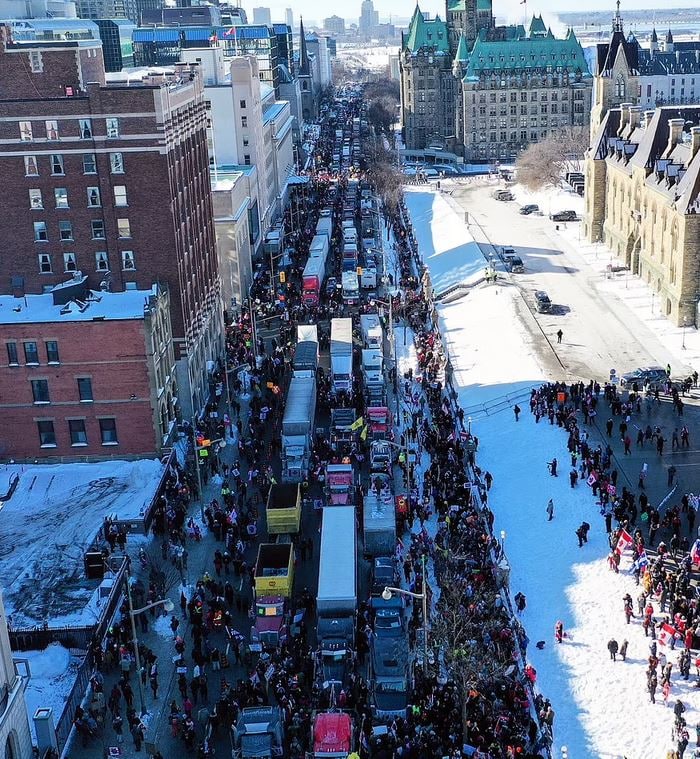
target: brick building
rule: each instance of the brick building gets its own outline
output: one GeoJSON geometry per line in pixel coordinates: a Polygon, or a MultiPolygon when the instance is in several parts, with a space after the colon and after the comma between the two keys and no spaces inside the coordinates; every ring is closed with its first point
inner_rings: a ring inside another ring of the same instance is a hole
{"type": "Polygon", "coordinates": [[[11,44],[6,27],[0,39],[0,171],[4,179],[0,205],[6,242],[0,265],[0,294],[46,293],[78,271],[85,274],[89,288],[115,291],[150,288],[155,281],[166,285],[170,295],[180,404],[187,416],[204,404],[208,390],[207,365],[220,354],[223,327],[207,153],[207,119],[199,67],[192,65],[175,65],[171,73],[142,74],[136,79],[106,81],[99,41],[57,42],[11,44]]]}
{"type": "Polygon", "coordinates": [[[21,297],[0,296],[0,408],[4,431],[0,436],[0,454],[4,459],[33,460],[116,458],[159,455],[174,426],[177,390],[174,375],[174,353],[170,324],[168,293],[157,288],[116,293],[88,291],[85,276],[75,278],[51,293],[21,297]]]}
{"type": "Polygon", "coordinates": [[[624,103],[619,107],[608,110],[586,156],[585,213],[583,228],[587,239],[592,242],[603,241],[620,263],[648,283],[656,297],[656,308],[678,326],[697,325],[700,294],[700,161],[700,106],[667,106],[646,111],[639,105],[624,103]]]}

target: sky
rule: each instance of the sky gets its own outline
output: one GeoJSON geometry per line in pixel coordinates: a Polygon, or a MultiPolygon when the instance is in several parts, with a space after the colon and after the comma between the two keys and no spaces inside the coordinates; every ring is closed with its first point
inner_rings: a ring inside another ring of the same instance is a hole
{"type": "MultiPolygon", "coordinates": [[[[325,17],[336,15],[354,21],[359,17],[361,1],[343,2],[331,0],[322,4],[315,0],[251,0],[243,4],[252,22],[252,10],[254,6],[265,6],[272,9],[272,21],[283,21],[285,7],[293,7],[296,25],[300,14],[310,20],[321,22],[325,17]]],[[[583,5],[577,0],[530,0],[525,7],[519,0],[492,0],[496,17],[505,18],[509,21],[522,21],[526,6],[528,14],[580,11],[583,5]]],[[[415,6],[415,0],[374,0],[375,9],[379,11],[381,21],[388,18],[390,14],[402,17],[410,17],[415,6]]],[[[624,17],[625,6],[631,9],[649,9],[675,7],[687,7],[700,8],[700,0],[635,0],[627,3],[622,0],[622,12],[624,17]]],[[[444,17],[445,4],[443,0],[419,0],[420,8],[433,14],[438,13],[444,17]]],[[[587,0],[585,7],[591,10],[610,10],[611,16],[614,11],[614,0],[587,0]]]]}

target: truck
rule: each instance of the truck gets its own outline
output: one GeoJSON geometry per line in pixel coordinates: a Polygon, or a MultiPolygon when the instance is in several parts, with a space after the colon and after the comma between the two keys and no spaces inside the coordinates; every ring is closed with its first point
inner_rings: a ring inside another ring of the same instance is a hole
{"type": "Polygon", "coordinates": [[[372,640],[370,650],[370,663],[371,699],[370,704],[373,717],[379,722],[387,724],[399,717],[406,718],[410,686],[409,679],[408,642],[405,635],[401,637],[380,637],[375,635],[372,640]]]}
{"type": "Polygon", "coordinates": [[[345,685],[349,675],[354,643],[355,617],[357,602],[357,562],[355,510],[353,506],[323,507],[317,598],[317,636],[319,647],[316,675],[318,681],[328,687],[336,686],[336,693],[345,685]]]}
{"type": "Polygon", "coordinates": [[[354,503],[355,479],[353,465],[347,461],[343,463],[330,463],[326,465],[325,487],[327,500],[327,505],[345,505],[354,503]]]}
{"type": "Polygon", "coordinates": [[[364,289],[375,289],[377,286],[377,267],[365,265],[362,269],[360,280],[360,286],[364,289]]]}
{"type": "Polygon", "coordinates": [[[319,358],[318,349],[318,343],[310,341],[301,341],[296,344],[292,365],[294,371],[306,370],[316,372],[318,365],[319,358]]]}
{"type": "Polygon", "coordinates": [[[266,505],[266,513],[267,531],[269,535],[282,534],[294,534],[299,532],[301,516],[301,488],[299,484],[273,483],[270,488],[266,505]]]}
{"type": "Polygon", "coordinates": [[[323,258],[324,266],[328,256],[330,245],[329,237],[325,234],[317,234],[312,239],[309,249],[309,258],[323,258]]]}
{"type": "Polygon", "coordinates": [[[390,410],[387,406],[369,406],[366,411],[366,415],[369,423],[369,429],[370,439],[373,441],[390,440],[392,437],[392,418],[390,410]]]}
{"type": "Polygon", "coordinates": [[[330,711],[316,714],[313,723],[312,729],[313,759],[346,759],[351,753],[353,749],[353,726],[351,717],[348,713],[339,711],[330,711]]]}
{"type": "Polygon", "coordinates": [[[294,548],[291,542],[267,543],[259,545],[254,578],[255,612],[255,620],[251,630],[251,648],[257,646],[258,650],[276,648],[285,641],[288,632],[289,602],[293,587],[294,569],[294,548]]]}
{"type": "Polygon", "coordinates": [[[282,710],[277,706],[259,706],[242,708],[236,726],[232,727],[233,735],[233,759],[270,759],[283,756],[285,739],[284,732],[284,721],[282,710]]]}
{"type": "Polygon", "coordinates": [[[356,411],[352,408],[341,408],[331,408],[330,439],[332,450],[344,455],[350,454],[356,441],[358,432],[353,426],[356,420],[356,411]]]}
{"type": "Polygon", "coordinates": [[[316,226],[316,236],[324,235],[329,239],[329,245],[332,238],[333,228],[333,221],[330,214],[325,216],[323,214],[319,219],[316,226]]]}
{"type": "Polygon", "coordinates": [[[359,252],[356,242],[351,242],[349,243],[345,243],[343,247],[342,262],[342,271],[356,271],[359,263],[359,252]]]}
{"type": "Polygon", "coordinates": [[[313,438],[316,407],[316,372],[308,370],[300,370],[294,372],[290,382],[282,425],[282,482],[301,482],[305,479],[309,466],[313,438]]]}
{"type": "Polygon", "coordinates": [[[362,350],[362,367],[363,379],[365,386],[368,386],[384,382],[383,373],[383,354],[381,348],[366,348],[362,350]]]}
{"type": "Polygon", "coordinates": [[[342,292],[343,302],[347,305],[357,305],[359,302],[359,286],[358,275],[356,271],[342,271],[342,292]]]}
{"type": "Polygon", "coordinates": [[[316,324],[299,324],[297,327],[297,342],[311,341],[318,344],[318,329],[316,324]]]}
{"type": "Polygon", "coordinates": [[[325,276],[326,266],[325,258],[317,257],[309,257],[302,273],[302,302],[308,306],[315,306],[319,304],[321,290],[325,276]]]}
{"type": "Polygon", "coordinates": [[[371,485],[364,499],[363,516],[364,550],[365,557],[372,559],[379,556],[393,556],[396,549],[396,525],[395,500],[389,475],[376,474],[371,476],[371,485]]]}
{"type": "Polygon", "coordinates": [[[332,318],[331,323],[331,351],[330,349],[332,389],[334,393],[344,392],[348,394],[352,393],[353,346],[352,339],[352,318],[332,318]]]}
{"type": "Polygon", "coordinates": [[[364,348],[375,348],[382,349],[383,337],[383,332],[379,315],[375,313],[369,313],[360,315],[360,329],[364,348]]]}

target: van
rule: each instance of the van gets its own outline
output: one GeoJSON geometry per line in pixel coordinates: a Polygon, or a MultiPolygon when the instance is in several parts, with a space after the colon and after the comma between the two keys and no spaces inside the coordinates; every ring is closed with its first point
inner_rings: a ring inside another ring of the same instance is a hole
{"type": "Polygon", "coordinates": [[[506,263],[506,267],[509,272],[514,273],[524,273],[524,265],[522,260],[519,256],[515,255],[508,258],[506,263]]]}
{"type": "Polygon", "coordinates": [[[536,291],[535,294],[536,310],[540,313],[548,313],[551,311],[552,305],[551,301],[549,297],[546,292],[542,291],[536,291]]]}

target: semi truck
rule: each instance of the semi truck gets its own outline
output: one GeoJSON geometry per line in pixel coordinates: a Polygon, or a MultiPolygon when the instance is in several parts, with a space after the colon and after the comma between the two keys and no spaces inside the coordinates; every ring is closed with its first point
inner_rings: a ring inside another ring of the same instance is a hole
{"type": "Polygon", "coordinates": [[[331,322],[331,368],[332,388],[334,393],[344,392],[351,395],[352,389],[352,374],[353,354],[352,331],[352,318],[333,318],[331,322]]]}
{"type": "Polygon", "coordinates": [[[320,217],[317,223],[316,230],[316,235],[324,235],[329,239],[329,245],[332,238],[333,226],[333,221],[331,215],[329,215],[320,217]]]}
{"type": "Polygon", "coordinates": [[[293,590],[294,568],[294,548],[291,542],[265,543],[259,546],[254,575],[255,607],[255,619],[251,632],[251,645],[257,644],[259,648],[272,649],[277,648],[286,638],[288,625],[289,601],[293,590]]]}
{"type": "Polygon", "coordinates": [[[319,356],[318,351],[318,343],[310,341],[303,341],[296,344],[292,365],[294,371],[312,371],[315,373],[318,367],[319,356]]]}
{"type": "Polygon", "coordinates": [[[305,305],[311,306],[315,306],[319,304],[321,290],[325,277],[325,269],[326,263],[324,258],[318,257],[309,257],[302,274],[302,300],[305,305]]]}
{"type": "Polygon", "coordinates": [[[364,348],[373,348],[382,349],[383,333],[379,315],[375,313],[369,313],[360,315],[360,326],[364,348]]]}
{"type": "Polygon", "coordinates": [[[316,372],[308,370],[295,371],[290,382],[282,425],[282,482],[301,482],[305,479],[309,466],[313,439],[316,405],[316,372]]]}
{"type": "Polygon", "coordinates": [[[364,546],[364,553],[367,558],[373,558],[379,556],[393,556],[396,549],[396,524],[395,501],[389,475],[371,475],[371,486],[364,499],[363,518],[364,546]]]}
{"type": "Polygon", "coordinates": [[[348,462],[344,463],[330,463],[326,465],[325,481],[326,499],[328,505],[345,505],[354,503],[355,487],[355,481],[353,465],[348,462]]]}
{"type": "Polygon", "coordinates": [[[335,685],[337,693],[343,687],[349,675],[350,665],[354,643],[355,617],[357,602],[357,563],[355,510],[353,506],[336,506],[323,508],[317,599],[317,638],[319,642],[319,665],[316,678],[328,687],[335,685]]]}
{"type": "Polygon", "coordinates": [[[271,759],[275,757],[282,757],[284,753],[284,719],[280,707],[274,706],[257,706],[242,709],[235,727],[232,727],[233,735],[233,759],[271,759]]]}
{"type": "Polygon", "coordinates": [[[347,759],[353,749],[353,726],[351,717],[348,713],[340,711],[332,711],[315,714],[312,730],[313,759],[347,759]]]}
{"type": "Polygon", "coordinates": [[[381,348],[366,348],[362,350],[362,366],[363,380],[366,386],[384,382],[383,373],[383,354],[381,348]]]}

